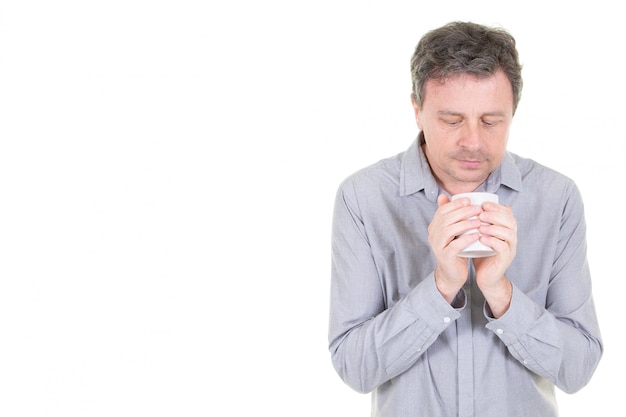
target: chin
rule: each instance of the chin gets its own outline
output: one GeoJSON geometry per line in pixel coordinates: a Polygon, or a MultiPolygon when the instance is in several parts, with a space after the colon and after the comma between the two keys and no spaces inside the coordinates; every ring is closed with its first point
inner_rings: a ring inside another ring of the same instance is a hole
{"type": "Polygon", "coordinates": [[[456,178],[459,182],[477,184],[477,186],[484,182],[488,177],[490,175],[485,173],[477,174],[479,173],[474,173],[474,175],[458,175],[456,178]]]}

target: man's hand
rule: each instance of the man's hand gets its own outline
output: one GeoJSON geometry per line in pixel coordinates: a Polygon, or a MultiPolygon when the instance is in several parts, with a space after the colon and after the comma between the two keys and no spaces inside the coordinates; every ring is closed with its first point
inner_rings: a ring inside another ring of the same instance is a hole
{"type": "Polygon", "coordinates": [[[495,318],[500,317],[508,310],[512,294],[512,285],[505,276],[506,271],[515,257],[517,244],[517,223],[510,207],[490,202],[483,204],[479,218],[483,224],[479,228],[481,242],[486,245],[492,247],[498,254],[485,258],[478,258],[473,260],[476,271],[477,284],[484,296],[495,318]]]}
{"type": "Polygon", "coordinates": [[[470,198],[462,198],[451,202],[445,194],[440,194],[437,200],[439,207],[428,228],[429,236],[429,242],[434,253],[437,264],[435,272],[435,279],[438,290],[447,301],[451,303],[468,278],[468,266],[467,259],[458,257],[459,252],[468,245],[478,240],[479,235],[474,233],[461,236],[464,232],[481,226],[478,218],[469,220],[470,217],[477,216],[483,211],[479,206],[471,206],[470,198]]]}

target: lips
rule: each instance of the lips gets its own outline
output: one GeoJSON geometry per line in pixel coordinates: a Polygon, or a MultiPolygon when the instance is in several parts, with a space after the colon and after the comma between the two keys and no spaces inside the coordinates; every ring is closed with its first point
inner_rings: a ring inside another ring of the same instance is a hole
{"type": "Polygon", "coordinates": [[[464,168],[471,169],[477,169],[481,166],[483,161],[479,160],[459,160],[459,162],[464,168]]]}

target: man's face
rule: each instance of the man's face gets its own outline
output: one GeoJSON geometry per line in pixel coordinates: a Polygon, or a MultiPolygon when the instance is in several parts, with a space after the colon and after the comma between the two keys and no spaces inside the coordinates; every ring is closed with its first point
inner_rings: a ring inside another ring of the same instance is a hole
{"type": "Polygon", "coordinates": [[[501,163],[505,154],[509,130],[513,115],[513,98],[511,84],[502,70],[487,78],[477,78],[465,73],[446,80],[428,80],[425,85],[422,109],[413,104],[419,130],[423,131],[426,142],[423,148],[433,173],[442,188],[452,194],[474,191],[501,163]]]}

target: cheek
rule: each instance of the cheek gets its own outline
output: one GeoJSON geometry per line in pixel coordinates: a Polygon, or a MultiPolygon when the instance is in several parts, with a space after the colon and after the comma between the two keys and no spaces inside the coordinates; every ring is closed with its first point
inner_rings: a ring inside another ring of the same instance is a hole
{"type": "Polygon", "coordinates": [[[484,149],[490,160],[495,163],[499,164],[502,160],[506,151],[507,144],[507,140],[506,136],[500,136],[497,138],[493,138],[493,140],[488,141],[484,149]]]}
{"type": "Polygon", "coordinates": [[[506,149],[508,138],[508,128],[501,128],[503,129],[498,129],[491,131],[485,136],[487,139],[487,147],[494,152],[498,152],[503,151],[506,149]]]}

